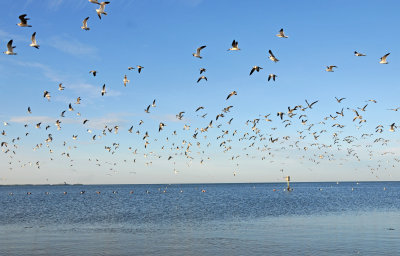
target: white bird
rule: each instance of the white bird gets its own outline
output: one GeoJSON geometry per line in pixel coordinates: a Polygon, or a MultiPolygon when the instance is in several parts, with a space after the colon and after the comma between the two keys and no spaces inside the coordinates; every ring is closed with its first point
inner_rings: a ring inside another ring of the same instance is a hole
{"type": "Polygon", "coordinates": [[[39,49],[40,46],[37,44],[36,37],[36,32],[34,32],[31,37],[32,44],[31,42],[30,46],[35,48],[38,49],[39,49]]]}
{"type": "Polygon", "coordinates": [[[105,83],[102,88],[101,94],[103,97],[106,92],[105,85],[105,83]]]}
{"type": "Polygon", "coordinates": [[[354,55],[357,56],[367,56],[364,54],[360,53],[356,51],[354,51],[354,55]]]}
{"type": "Polygon", "coordinates": [[[105,6],[111,2],[107,1],[104,1],[106,2],[102,2],[98,5],[100,5],[99,9],[96,9],[96,11],[98,15],[99,19],[101,19],[101,14],[106,15],[108,14],[105,11],[105,6]]]}
{"type": "Polygon", "coordinates": [[[386,54],[382,57],[379,59],[382,60],[378,63],[383,64],[388,64],[388,61],[387,63],[386,59],[389,55],[391,53],[388,53],[386,54]]]}
{"type": "Polygon", "coordinates": [[[17,55],[17,53],[13,52],[13,49],[17,47],[16,46],[12,46],[13,40],[10,40],[7,44],[7,51],[3,52],[7,55],[17,55]]]}
{"type": "Polygon", "coordinates": [[[327,72],[334,72],[333,68],[337,68],[337,66],[331,65],[332,66],[327,66],[326,69],[327,72]]]}
{"type": "Polygon", "coordinates": [[[268,79],[269,82],[272,78],[273,81],[275,81],[275,80],[277,76],[278,75],[273,74],[269,74],[268,79]]]}
{"type": "Polygon", "coordinates": [[[87,22],[89,18],[90,17],[86,17],[83,21],[83,26],[81,26],[81,30],[82,29],[87,31],[91,29],[87,26],[87,22]]]}
{"type": "Polygon", "coordinates": [[[229,51],[233,51],[240,50],[240,48],[238,48],[238,42],[234,40],[233,39],[232,46],[232,47],[227,50],[229,51]]]}
{"type": "Polygon", "coordinates": [[[19,16],[20,21],[21,22],[17,24],[18,26],[23,27],[32,27],[32,26],[27,24],[27,22],[29,19],[30,18],[26,18],[27,14],[23,14],[19,16]]]}
{"type": "Polygon", "coordinates": [[[279,34],[275,35],[278,37],[283,38],[287,38],[289,37],[285,35],[284,32],[283,28],[279,31],[279,34]]]}
{"type": "Polygon", "coordinates": [[[61,84],[60,82],[58,90],[61,91],[65,89],[66,88],[62,86],[62,82],[61,84]]]}
{"type": "Polygon", "coordinates": [[[279,61],[274,55],[270,49],[269,51],[269,55],[270,53],[269,59],[276,63],[277,62],[279,61]]]}
{"type": "Polygon", "coordinates": [[[130,82],[131,81],[127,79],[127,75],[125,75],[124,78],[123,83],[124,81],[124,85],[126,88],[126,84],[130,82]]]}
{"type": "Polygon", "coordinates": [[[196,53],[192,53],[193,56],[201,59],[202,57],[200,55],[200,51],[206,47],[205,45],[203,46],[202,46],[198,48],[197,47],[196,53]]]}

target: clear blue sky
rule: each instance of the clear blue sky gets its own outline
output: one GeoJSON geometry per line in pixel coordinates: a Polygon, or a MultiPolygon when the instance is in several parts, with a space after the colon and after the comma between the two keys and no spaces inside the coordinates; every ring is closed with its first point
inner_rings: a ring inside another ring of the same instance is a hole
{"type": "Polygon", "coordinates": [[[399,3],[394,1],[223,1],[189,0],[154,1],[112,1],[105,9],[108,15],[99,20],[95,10],[99,6],[84,0],[5,1],[0,2],[0,46],[3,53],[9,40],[14,39],[16,56],[1,54],[0,59],[1,93],[0,110],[1,132],[0,141],[9,143],[0,154],[0,184],[53,183],[141,183],[230,182],[281,182],[287,174],[297,181],[376,180],[399,180],[399,131],[389,132],[391,123],[399,124],[399,113],[388,109],[400,107],[398,81],[400,37],[397,32],[399,3]],[[310,109],[293,111],[297,114],[284,123],[275,114],[280,111],[287,113],[288,106],[301,105],[306,108],[305,98],[310,102],[319,101],[310,109]],[[26,13],[32,28],[17,27],[18,16],[26,13]],[[366,122],[359,124],[352,109],[361,108],[368,103],[366,111],[358,111],[366,122]],[[104,125],[119,126],[118,134],[108,132],[103,136],[104,125]],[[205,128],[212,119],[214,125],[206,132],[198,132],[197,139],[192,137],[196,129],[205,128]],[[29,47],[32,32],[36,33],[39,50],[29,47]],[[197,82],[200,68],[206,68],[207,81],[197,82]],[[246,121],[260,118],[256,133],[246,121]],[[208,46],[201,51],[202,60],[191,55],[201,45],[208,46]],[[240,51],[228,52],[234,39],[239,42],[240,51]],[[214,119],[227,106],[233,106],[224,118],[214,119]],[[344,117],[323,119],[344,108],[344,117]],[[89,17],[89,32],[80,28],[85,17],[89,17]],[[388,65],[379,64],[380,57],[389,52],[388,65]],[[262,71],[248,76],[253,65],[262,66],[262,71]],[[275,63],[268,59],[270,48],[280,61],[275,63]],[[148,114],[143,111],[155,98],[156,105],[148,114]],[[275,82],[266,82],[270,72],[278,76],[275,82]],[[289,38],[275,37],[282,27],[289,38]],[[337,65],[335,72],[325,72],[327,65],[337,65]],[[127,67],[144,66],[141,74],[127,67]],[[42,96],[45,90],[51,93],[50,103],[42,96]],[[149,146],[145,149],[143,137],[147,130],[149,146]],[[163,131],[157,132],[160,121],[167,124],[163,131]],[[101,97],[102,84],[106,84],[107,94],[101,97]],[[181,110],[185,112],[182,121],[175,117],[181,110]],[[304,126],[298,117],[303,114],[308,122],[304,126]],[[355,50],[368,55],[364,57],[353,56],[355,50]],[[235,90],[238,94],[225,101],[228,94],[235,90]],[[126,88],[123,84],[124,74],[130,81],[126,88]],[[53,141],[46,144],[47,135],[52,133],[53,141]],[[383,125],[383,133],[375,132],[378,125],[383,125]],[[55,123],[58,118],[62,122],[58,132],[55,123]],[[271,123],[261,117],[270,113],[271,123]],[[73,103],[74,112],[68,111],[68,103],[73,103]],[[63,83],[64,91],[57,91],[59,83],[63,83]],[[339,104],[334,97],[347,98],[339,104]],[[344,128],[331,127],[336,123],[343,124],[344,128]],[[78,96],[82,98],[81,104],[74,104],[78,96]],[[270,137],[279,139],[276,143],[269,142],[270,137]],[[97,69],[96,78],[88,73],[97,69]],[[184,124],[190,125],[190,130],[183,130],[184,124]],[[59,117],[62,110],[67,110],[64,117],[59,117]],[[193,144],[185,156],[188,143],[193,144]],[[114,154],[105,150],[110,145],[114,154]],[[206,109],[195,112],[200,105],[206,109]],[[365,102],[374,98],[378,103],[365,102]],[[32,150],[41,142],[43,147],[32,150]],[[34,127],[42,121],[40,130],[34,127]],[[133,124],[133,134],[127,131],[133,124]],[[26,113],[29,105],[33,114],[26,113]],[[77,141],[72,139],[72,135],[78,135],[77,141]],[[120,143],[116,150],[112,143],[120,143]],[[229,131],[222,139],[223,131],[229,131]]]}

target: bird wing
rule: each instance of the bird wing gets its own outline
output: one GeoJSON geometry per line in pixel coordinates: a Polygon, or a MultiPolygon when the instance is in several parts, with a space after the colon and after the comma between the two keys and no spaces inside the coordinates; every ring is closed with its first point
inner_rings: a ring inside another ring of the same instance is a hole
{"type": "Polygon", "coordinates": [[[199,55],[200,55],[200,51],[206,47],[207,46],[202,46],[198,48],[197,49],[196,54],[199,55]]]}
{"type": "Polygon", "coordinates": [[[15,47],[12,46],[13,40],[10,40],[7,44],[8,51],[12,52],[14,50],[12,49],[16,47],[14,46],[15,47]]]}
{"type": "Polygon", "coordinates": [[[269,54],[273,57],[275,58],[275,57],[271,50],[269,50],[269,54]]]}
{"type": "Polygon", "coordinates": [[[31,37],[32,44],[36,44],[34,45],[38,44],[36,42],[36,32],[34,32],[31,37]]]}
{"type": "Polygon", "coordinates": [[[89,18],[90,17],[86,17],[83,21],[83,26],[86,27],[87,27],[87,22],[89,18]]]}

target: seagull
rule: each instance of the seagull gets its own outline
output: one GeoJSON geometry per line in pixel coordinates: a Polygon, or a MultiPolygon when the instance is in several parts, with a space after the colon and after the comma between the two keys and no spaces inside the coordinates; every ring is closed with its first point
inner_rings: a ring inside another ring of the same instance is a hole
{"type": "Polygon", "coordinates": [[[17,53],[15,53],[14,54],[13,49],[16,48],[16,46],[12,46],[13,40],[10,40],[7,44],[7,51],[3,52],[7,55],[17,55],[17,53]]]}
{"type": "Polygon", "coordinates": [[[127,78],[127,75],[125,75],[124,78],[123,83],[124,81],[124,85],[126,88],[126,84],[130,82],[127,78]]]}
{"type": "Polygon", "coordinates": [[[360,53],[356,51],[354,51],[354,55],[357,56],[367,56],[364,54],[360,53]]]}
{"type": "Polygon", "coordinates": [[[138,65],[137,65],[138,73],[142,72],[140,71],[145,67],[138,65]]]}
{"type": "Polygon", "coordinates": [[[194,111],[196,112],[202,109],[205,109],[203,108],[205,107],[201,106],[199,107],[194,111]]]}
{"type": "Polygon", "coordinates": [[[273,81],[275,81],[275,78],[278,76],[274,74],[269,74],[268,79],[268,81],[270,81],[272,77],[273,81]]]}
{"type": "Polygon", "coordinates": [[[343,100],[347,98],[342,98],[338,99],[336,96],[335,98],[339,104],[340,102],[341,104],[342,99],[343,100]]]}
{"type": "Polygon", "coordinates": [[[27,14],[23,14],[19,16],[19,18],[21,22],[17,24],[18,26],[23,27],[32,27],[32,26],[27,24],[27,22],[29,19],[30,18],[26,18],[27,14]]]}
{"type": "Polygon", "coordinates": [[[165,126],[166,126],[164,123],[160,122],[159,127],[159,131],[158,129],[159,133],[164,127],[165,126]]]}
{"type": "Polygon", "coordinates": [[[62,82],[61,84],[60,82],[58,90],[61,91],[65,89],[66,88],[62,86],[62,82]]]}
{"type": "Polygon", "coordinates": [[[70,102],[69,104],[69,106],[68,110],[70,111],[74,111],[74,110],[72,106],[70,102]]]}
{"type": "Polygon", "coordinates": [[[203,79],[207,81],[208,81],[207,78],[208,77],[202,76],[198,78],[197,83],[199,83],[199,81],[203,79]]]}
{"type": "Polygon", "coordinates": [[[51,97],[49,92],[48,91],[44,91],[43,97],[47,98],[48,100],[49,102],[51,97]]]}
{"type": "Polygon", "coordinates": [[[96,70],[92,70],[88,72],[92,74],[94,75],[92,76],[96,76],[97,72],[96,70]]]}
{"type": "Polygon", "coordinates": [[[98,15],[99,19],[101,19],[101,14],[106,15],[108,14],[104,11],[105,9],[105,5],[109,4],[111,2],[107,1],[106,2],[102,2],[98,5],[100,5],[99,9],[96,9],[96,11],[98,15]]]}
{"type": "Polygon", "coordinates": [[[262,69],[264,68],[257,66],[253,66],[251,70],[249,75],[252,75],[254,71],[255,71],[259,72],[261,68],[262,69]]]}
{"type": "Polygon", "coordinates": [[[237,92],[236,91],[232,91],[227,97],[226,100],[228,100],[231,96],[236,95],[237,95],[237,92]]]}
{"type": "Polygon", "coordinates": [[[151,106],[154,107],[156,107],[156,99],[154,99],[151,106]]]}
{"type": "Polygon", "coordinates": [[[313,102],[312,102],[310,105],[306,99],[305,101],[308,106],[308,108],[312,109],[312,106],[318,102],[318,100],[313,102]]]}
{"type": "Polygon", "coordinates": [[[29,106],[28,109],[27,109],[29,114],[32,114],[31,109],[29,106]]]}
{"type": "Polygon", "coordinates": [[[337,66],[331,65],[332,66],[327,66],[326,71],[329,72],[334,72],[333,68],[337,68],[337,66]]]}
{"type": "Polygon", "coordinates": [[[103,97],[106,92],[105,85],[105,83],[102,88],[101,94],[103,97]]]}
{"type": "Polygon", "coordinates": [[[151,106],[152,105],[148,105],[146,109],[144,110],[146,113],[150,113],[149,110],[151,106]]]}
{"type": "Polygon", "coordinates": [[[205,45],[203,46],[202,46],[198,48],[197,47],[196,53],[192,53],[193,56],[201,59],[203,58],[200,56],[200,51],[206,47],[205,45]]]}
{"type": "Polygon", "coordinates": [[[275,35],[278,37],[283,38],[287,38],[289,37],[285,35],[284,32],[283,28],[279,31],[279,34],[275,35]]]}
{"type": "Polygon", "coordinates": [[[82,29],[87,31],[91,29],[87,26],[87,22],[89,18],[90,17],[86,17],[83,21],[83,26],[81,26],[81,30],[82,29]]]}
{"type": "Polygon", "coordinates": [[[230,51],[236,51],[241,49],[239,48],[238,47],[238,42],[234,40],[233,39],[232,46],[232,47],[227,50],[230,51]]]}
{"type": "Polygon", "coordinates": [[[201,73],[206,72],[206,69],[204,68],[200,68],[200,74],[203,74],[201,73]]]}
{"type": "Polygon", "coordinates": [[[383,64],[388,64],[388,61],[387,63],[386,59],[389,55],[391,53],[388,53],[386,54],[382,57],[379,59],[382,60],[378,63],[383,64]]]}
{"type": "Polygon", "coordinates": [[[394,129],[398,127],[395,126],[395,123],[394,123],[390,125],[390,130],[389,131],[393,132],[396,130],[394,129]]]}
{"type": "Polygon", "coordinates": [[[81,98],[82,97],[78,97],[75,104],[80,104],[81,98]]]}
{"type": "Polygon", "coordinates": [[[269,59],[276,63],[277,62],[279,61],[274,55],[270,49],[269,51],[269,55],[270,53],[269,59]]]}
{"type": "Polygon", "coordinates": [[[90,3],[99,4],[101,4],[97,1],[99,0],[89,0],[90,3]]]}
{"type": "Polygon", "coordinates": [[[30,46],[35,48],[38,49],[39,49],[40,46],[37,44],[36,39],[36,32],[34,32],[31,37],[32,44],[31,42],[30,46]]]}

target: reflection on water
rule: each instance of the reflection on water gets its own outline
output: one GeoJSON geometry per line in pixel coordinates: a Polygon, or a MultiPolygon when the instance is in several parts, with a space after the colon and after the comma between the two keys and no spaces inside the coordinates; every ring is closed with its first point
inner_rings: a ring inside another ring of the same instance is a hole
{"type": "Polygon", "coordinates": [[[0,186],[0,255],[187,255],[339,255],[379,255],[400,252],[400,183],[381,183],[293,183],[294,192],[282,192],[283,184],[227,184],[187,185],[133,185],[83,186],[0,186]]]}

